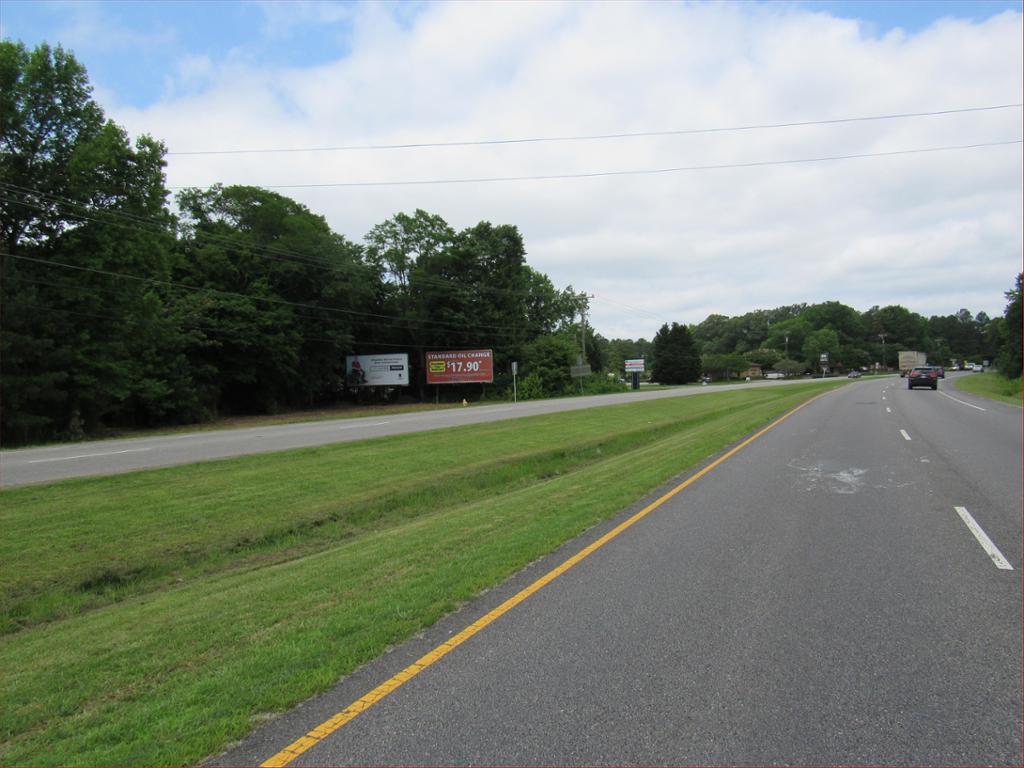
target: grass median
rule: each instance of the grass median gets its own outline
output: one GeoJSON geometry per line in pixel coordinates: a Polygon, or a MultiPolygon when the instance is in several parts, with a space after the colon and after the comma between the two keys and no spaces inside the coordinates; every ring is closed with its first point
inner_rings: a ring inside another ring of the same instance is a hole
{"type": "Polygon", "coordinates": [[[5,635],[0,636],[1,764],[177,764],[197,762],[250,731],[261,719],[307,698],[509,575],[823,389],[817,385],[707,394],[632,404],[118,476],[14,489],[0,493],[0,560],[6,564],[0,580],[5,635]]]}
{"type": "Polygon", "coordinates": [[[997,372],[985,372],[980,374],[976,373],[960,376],[955,379],[956,388],[966,392],[998,401],[1018,406],[1022,406],[1022,395],[1021,378],[1008,379],[997,372]]]}

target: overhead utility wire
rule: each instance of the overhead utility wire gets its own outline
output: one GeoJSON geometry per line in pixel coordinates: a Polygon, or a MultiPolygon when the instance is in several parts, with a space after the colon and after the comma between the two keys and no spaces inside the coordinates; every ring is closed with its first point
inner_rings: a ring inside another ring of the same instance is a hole
{"type": "MultiPolygon", "coordinates": [[[[347,321],[345,319],[331,316],[324,317],[296,312],[294,317],[299,320],[314,322],[327,327],[326,330],[340,330],[351,336],[352,328],[336,325],[347,321]]],[[[84,288],[81,284],[58,283],[16,274],[5,278],[17,283],[46,286],[68,291],[84,288]]],[[[449,328],[420,328],[418,330],[470,338],[479,338],[479,333],[471,329],[463,327],[449,328]]],[[[418,321],[405,319],[393,315],[396,321],[382,321],[379,325],[390,328],[409,329],[410,324],[417,325],[418,321]]],[[[189,320],[188,327],[214,331],[221,335],[225,335],[221,326],[189,320]]],[[[97,290],[105,294],[118,297],[126,295],[125,291],[108,287],[89,286],[86,290],[93,291],[97,290]]],[[[506,337],[516,339],[520,336],[514,331],[489,331],[490,337],[506,337]]],[[[532,326],[523,326],[524,331],[539,330],[532,326]]],[[[45,308],[66,312],[71,311],[51,306],[45,308]]],[[[203,287],[188,287],[192,290],[197,291],[207,290],[203,287]]],[[[314,337],[302,337],[317,341],[327,341],[314,337]]],[[[131,275],[121,275],[130,279],[136,277],[131,275]]],[[[54,267],[61,265],[51,262],[54,267]]],[[[241,297],[245,294],[233,294],[241,297]]],[[[8,301],[17,302],[17,298],[8,301]]],[[[169,286],[174,289],[180,286],[169,286]]],[[[327,311],[332,308],[324,307],[327,311]]],[[[261,297],[248,297],[255,299],[261,297]]]]}
{"type": "MultiPolygon", "coordinates": [[[[11,305],[34,308],[46,312],[58,312],[64,314],[122,323],[129,319],[127,315],[123,316],[103,315],[82,312],[25,301],[16,298],[9,301],[11,305]]],[[[346,348],[351,349],[357,347],[376,346],[429,350],[434,350],[439,346],[435,344],[429,345],[408,343],[408,344],[388,342],[372,341],[356,338],[349,331],[348,338],[344,343],[346,348]]],[[[328,343],[337,343],[341,340],[299,334],[298,338],[304,341],[328,343]]],[[[213,327],[190,323],[188,329],[196,328],[212,330],[218,330],[213,327]]],[[[242,355],[243,359],[265,363],[266,359],[242,355]]]]}
{"type": "MultiPolygon", "coordinates": [[[[201,286],[194,286],[167,280],[139,276],[25,256],[0,251],[0,256],[6,256],[17,260],[102,275],[122,278],[155,285],[159,285],[238,298],[245,298],[250,300],[309,309],[325,312],[398,321],[392,324],[398,326],[416,325],[427,331],[459,333],[458,329],[463,328],[465,323],[454,323],[442,321],[427,321],[377,313],[371,313],[290,301],[282,299],[244,294],[201,286]],[[429,328],[428,325],[441,326],[441,328],[429,328]],[[453,330],[443,326],[451,326],[453,330]]],[[[495,325],[473,324],[479,328],[500,328],[509,333],[507,325],[495,325]]],[[[537,330],[534,326],[522,326],[522,331],[537,330]]],[[[320,319],[315,316],[301,315],[313,319],[320,319]]],[[[514,329],[512,333],[520,329],[514,329]]]]}
{"type": "MultiPolygon", "coordinates": [[[[251,243],[244,245],[246,249],[260,257],[276,261],[296,263],[327,268],[343,272],[350,278],[357,269],[351,264],[339,263],[289,250],[267,245],[251,243]]],[[[98,212],[104,217],[121,218],[138,225],[146,225],[149,230],[116,221],[107,221],[82,213],[71,212],[67,215],[86,221],[102,224],[110,224],[132,230],[148,231],[157,234],[168,234],[166,228],[168,222],[165,217],[148,217],[115,210],[103,210],[98,212]]],[[[86,204],[31,188],[17,186],[0,181],[0,199],[39,210],[47,210],[45,206],[26,200],[4,196],[2,191],[6,189],[17,195],[34,195],[62,205],[86,209],[86,204]]],[[[229,235],[219,235],[198,229],[194,229],[195,236],[211,242],[238,248],[240,244],[229,235]]],[[[451,290],[466,291],[467,287],[442,278],[425,277],[421,275],[416,278],[418,284],[431,285],[451,290]]],[[[473,290],[482,290],[494,294],[503,294],[528,297],[532,295],[529,291],[520,291],[479,284],[473,290]]]]}
{"type": "Polygon", "coordinates": [[[597,300],[612,304],[632,312],[639,315],[667,322],[672,322],[663,316],[641,309],[632,306],[606,297],[599,294],[594,295],[597,300]]]}
{"type": "MultiPolygon", "coordinates": [[[[62,314],[121,323],[126,322],[126,317],[117,317],[110,315],[100,315],[92,313],[87,313],[36,304],[15,299],[9,303],[19,306],[36,309],[48,312],[58,312],[62,314]]],[[[349,339],[343,343],[346,350],[354,350],[361,347],[390,347],[400,349],[435,350],[438,345],[404,344],[390,342],[368,341],[364,339],[358,339],[349,334],[349,339]]],[[[312,336],[300,335],[300,339],[305,342],[338,343],[340,339],[330,339],[312,336]]],[[[258,363],[265,364],[266,358],[232,352],[233,357],[258,363]]],[[[190,325],[190,328],[198,326],[190,325]]]]}
{"type": "Polygon", "coordinates": [[[759,130],[912,118],[1000,110],[1021,107],[1021,103],[920,112],[816,120],[780,123],[771,123],[740,126],[581,135],[493,139],[479,140],[390,144],[345,145],[321,147],[271,148],[214,150],[170,151],[164,154],[173,156],[291,153],[382,150],[479,146],[555,142],[587,141],[629,138],[703,134],[759,130]]]}
{"type": "MultiPolygon", "coordinates": [[[[737,163],[687,166],[652,169],[589,172],[585,173],[495,177],[357,182],[340,182],[255,185],[267,189],[332,188],[354,188],[510,182],[559,180],[648,175],[801,164],[843,160],[920,154],[1022,144],[1021,139],[1003,141],[868,153],[737,163]]],[[[187,185],[167,188],[174,190],[189,188],[187,185]]]]}

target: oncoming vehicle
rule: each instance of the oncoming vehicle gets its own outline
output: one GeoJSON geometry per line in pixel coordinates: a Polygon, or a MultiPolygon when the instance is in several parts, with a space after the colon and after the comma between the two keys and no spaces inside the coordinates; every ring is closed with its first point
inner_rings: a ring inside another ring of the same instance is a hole
{"type": "Polygon", "coordinates": [[[912,369],[907,375],[908,389],[924,386],[937,391],[939,374],[936,368],[928,366],[919,366],[912,369]]]}

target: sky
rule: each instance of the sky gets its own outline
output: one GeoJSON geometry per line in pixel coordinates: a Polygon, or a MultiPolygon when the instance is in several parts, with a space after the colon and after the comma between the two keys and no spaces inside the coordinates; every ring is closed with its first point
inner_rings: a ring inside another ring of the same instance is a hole
{"type": "Polygon", "coordinates": [[[651,338],[663,322],[698,323],[712,313],[731,315],[792,304],[838,300],[859,310],[899,303],[928,317],[967,310],[1001,316],[1022,261],[1022,2],[452,2],[60,2],[0,0],[0,36],[30,45],[60,43],[86,65],[97,102],[133,135],[150,134],[168,146],[167,184],[172,190],[221,182],[265,186],[300,201],[353,242],[394,214],[424,208],[460,230],[484,220],[520,228],[530,264],[561,286],[592,294],[590,321],[605,338],[651,338]]]}

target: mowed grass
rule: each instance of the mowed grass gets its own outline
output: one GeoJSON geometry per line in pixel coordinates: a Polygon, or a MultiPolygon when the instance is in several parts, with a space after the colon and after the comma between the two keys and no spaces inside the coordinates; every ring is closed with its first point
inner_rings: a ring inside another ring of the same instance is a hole
{"type": "Polygon", "coordinates": [[[998,401],[1020,406],[1022,405],[1022,393],[1021,378],[1007,379],[997,372],[985,372],[980,374],[975,373],[958,377],[955,381],[955,386],[963,391],[998,401]]]}
{"type": "Polygon", "coordinates": [[[0,493],[2,588],[8,632],[0,638],[0,764],[183,764],[216,754],[263,719],[314,694],[582,531],[625,508],[644,494],[822,390],[818,385],[719,393],[611,407],[114,477],[15,489],[0,493]]]}

